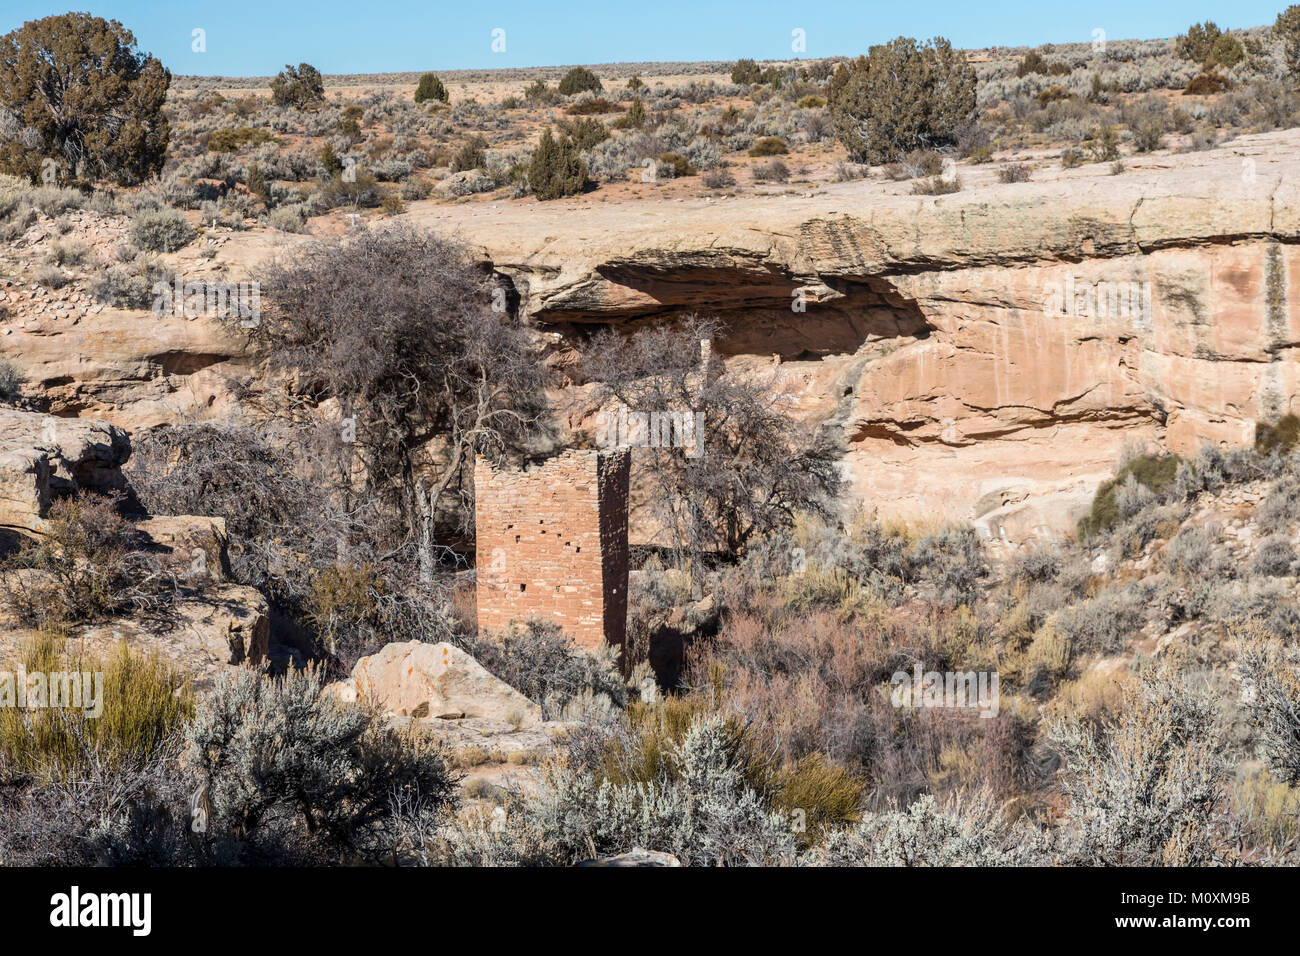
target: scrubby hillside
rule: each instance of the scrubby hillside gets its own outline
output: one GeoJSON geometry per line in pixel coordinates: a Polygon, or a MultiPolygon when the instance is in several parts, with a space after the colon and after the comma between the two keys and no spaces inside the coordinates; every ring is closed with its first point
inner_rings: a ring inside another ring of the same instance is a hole
{"type": "Polygon", "coordinates": [[[1164,39],[977,51],[899,37],[853,58],[328,78],[306,62],[267,79],[177,82],[121,25],[80,13],[32,21],[1,39],[0,100],[0,863],[190,865],[568,865],[623,856],[697,865],[1295,864],[1300,812],[1300,427],[1294,345],[1300,338],[1300,6],[1267,29],[1223,32],[1209,22],[1164,39]],[[613,450],[627,485],[577,496],[593,578],[580,596],[550,563],[535,579],[513,523],[480,547],[475,478],[613,450]],[[557,621],[515,613],[526,591],[600,615],[584,648],[557,621]],[[502,602],[477,617],[489,567],[518,567],[502,602]],[[35,90],[67,98],[57,123],[35,90]],[[610,431],[634,415],[654,437],[610,431]]]}

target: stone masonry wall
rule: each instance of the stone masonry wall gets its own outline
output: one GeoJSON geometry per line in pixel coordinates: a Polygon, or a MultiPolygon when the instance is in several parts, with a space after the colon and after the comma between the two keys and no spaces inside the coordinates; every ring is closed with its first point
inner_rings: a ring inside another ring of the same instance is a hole
{"type": "Polygon", "coordinates": [[[603,641],[616,646],[624,643],[627,613],[629,457],[626,451],[611,454],[576,449],[524,471],[498,470],[480,456],[475,468],[478,627],[498,631],[533,617],[548,619],[563,628],[581,647],[593,648],[603,641]]]}

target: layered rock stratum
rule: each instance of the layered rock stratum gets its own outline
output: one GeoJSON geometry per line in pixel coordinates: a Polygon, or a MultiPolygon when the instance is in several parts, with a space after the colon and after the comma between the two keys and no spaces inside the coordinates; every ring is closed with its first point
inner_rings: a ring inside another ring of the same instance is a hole
{"type": "MultiPolygon", "coordinates": [[[[1297,291],[1300,287],[1300,130],[1241,137],[1208,152],[1143,157],[1118,176],[1105,164],[1036,170],[1030,183],[1001,184],[992,167],[961,167],[962,190],[942,197],[915,196],[877,179],[771,193],[665,201],[602,202],[598,194],[550,203],[508,200],[413,204],[405,220],[462,238],[476,248],[508,289],[519,320],[534,326],[560,368],[569,368],[583,333],[594,326],[624,326],[688,312],[719,316],[731,331],[716,347],[732,367],[777,376],[799,416],[831,428],[841,447],[849,504],[927,521],[972,520],[993,539],[1017,542],[1069,529],[1126,444],[1142,442],[1188,454],[1205,442],[1231,445],[1251,442],[1256,425],[1291,411],[1296,398],[1297,291]]],[[[0,339],[0,348],[52,397],[55,415],[91,414],[129,430],[177,418],[225,415],[236,407],[226,376],[246,372],[252,362],[237,337],[208,322],[107,310],[82,316],[74,327],[34,321],[0,339]]],[[[180,253],[175,267],[244,276],[277,252],[290,255],[300,236],[236,234],[213,251],[180,253]]],[[[556,393],[570,443],[591,444],[586,388],[575,373],[556,393]]]]}

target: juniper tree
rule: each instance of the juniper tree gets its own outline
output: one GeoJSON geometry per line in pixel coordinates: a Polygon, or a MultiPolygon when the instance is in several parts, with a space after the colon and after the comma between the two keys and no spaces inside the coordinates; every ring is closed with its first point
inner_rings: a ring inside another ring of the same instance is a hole
{"type": "Polygon", "coordinates": [[[548,127],[532,154],[528,176],[529,188],[539,200],[549,200],[579,193],[585,188],[588,180],[586,167],[572,141],[564,135],[557,139],[548,127]]]}
{"type": "Polygon", "coordinates": [[[839,68],[830,85],[829,110],[834,128],[854,161],[874,163],[889,162],[914,149],[935,147],[953,143],[960,129],[974,118],[976,107],[976,77],[973,69],[943,37],[919,46],[913,38],[900,37],[886,44],[871,47],[869,55],[839,68]]]}
{"type": "Polygon", "coordinates": [[[270,86],[273,99],[276,105],[302,108],[315,105],[324,101],[324,86],[322,76],[316,68],[307,63],[300,63],[298,67],[288,65],[271,81],[270,86]]]}
{"type": "Polygon", "coordinates": [[[444,84],[434,73],[429,72],[422,75],[418,83],[414,96],[414,101],[418,104],[431,100],[435,100],[445,103],[449,102],[449,96],[444,84]]]}
{"type": "Polygon", "coordinates": [[[473,482],[467,481],[477,453],[498,458],[540,437],[544,371],[534,357],[526,331],[493,304],[503,300],[465,248],[454,241],[404,227],[368,232],[346,241],[317,242],[268,269],[262,282],[263,306],[260,325],[251,331],[253,341],[266,349],[272,367],[293,374],[304,399],[317,404],[335,401],[354,426],[364,497],[383,512],[401,516],[406,538],[418,556],[421,580],[432,581],[438,553],[436,525],[440,512],[460,518],[462,531],[468,528],[473,482]]]}
{"type": "Polygon", "coordinates": [[[135,51],[136,37],[119,22],[79,13],[69,13],[31,21],[0,38],[0,170],[36,181],[50,169],[60,176],[111,180],[122,185],[135,185],[162,170],[170,134],[163,108],[171,76],[156,57],[135,51]]]}

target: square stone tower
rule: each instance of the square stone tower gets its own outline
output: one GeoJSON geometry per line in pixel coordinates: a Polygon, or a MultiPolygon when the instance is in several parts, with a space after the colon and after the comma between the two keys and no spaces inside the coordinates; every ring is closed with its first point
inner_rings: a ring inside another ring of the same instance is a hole
{"type": "Polygon", "coordinates": [[[628,580],[628,511],[630,460],[627,450],[610,453],[575,449],[524,471],[497,470],[480,455],[475,464],[475,494],[478,627],[501,632],[512,624],[537,616],[559,625],[580,647],[593,648],[603,641],[618,647],[625,641],[628,580]]]}

